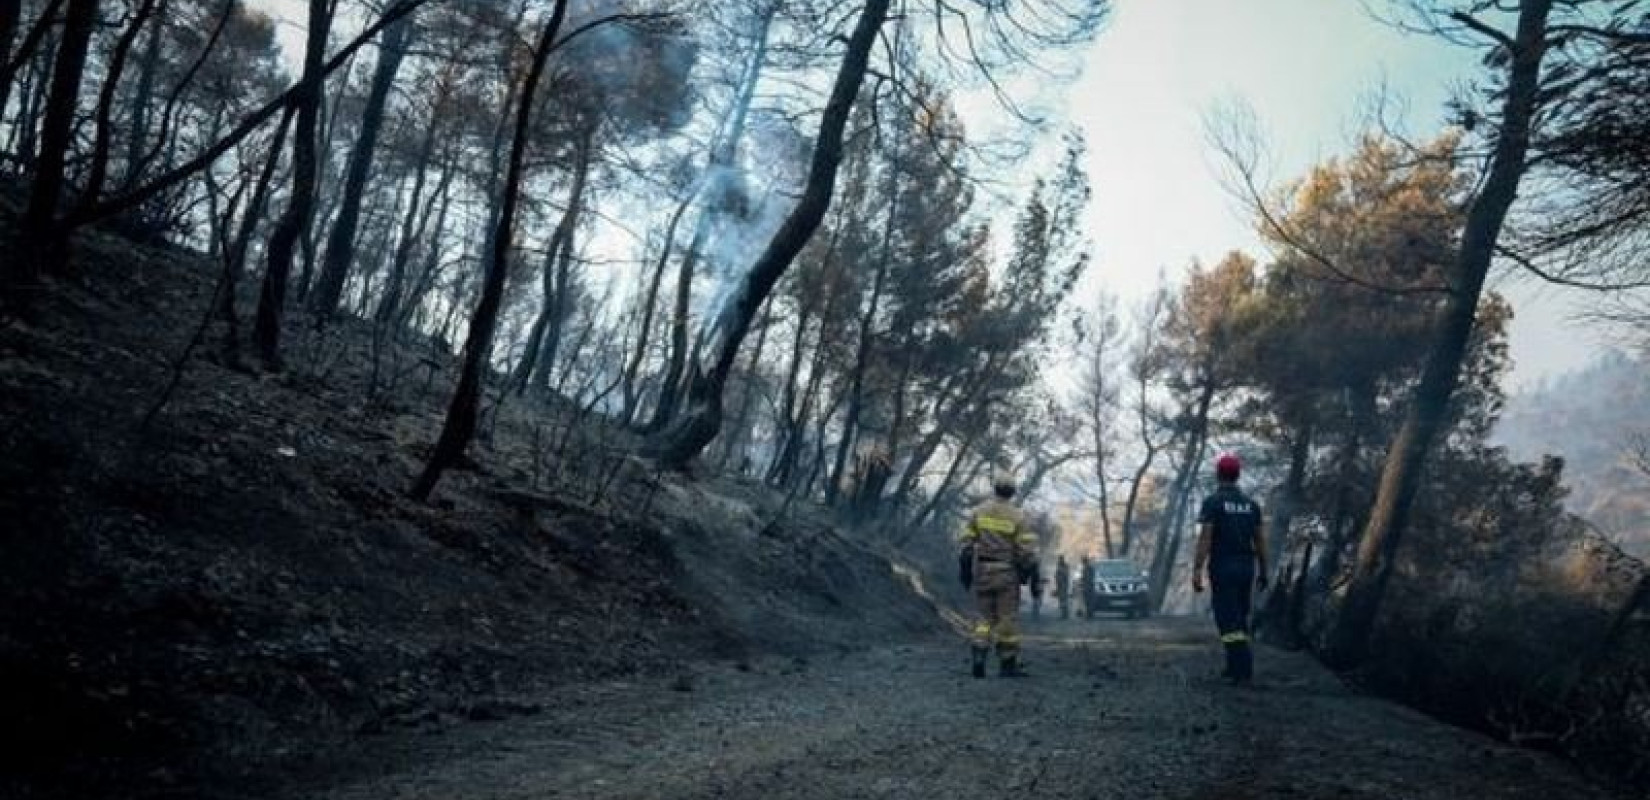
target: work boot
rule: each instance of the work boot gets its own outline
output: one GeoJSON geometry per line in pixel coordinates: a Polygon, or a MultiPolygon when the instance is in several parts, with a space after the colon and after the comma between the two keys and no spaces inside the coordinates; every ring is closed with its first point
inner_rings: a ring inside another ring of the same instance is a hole
{"type": "Polygon", "coordinates": [[[999,670],[999,677],[1006,678],[1024,678],[1031,677],[1021,664],[1018,657],[1011,656],[1001,660],[999,670]]]}
{"type": "Polygon", "coordinates": [[[988,650],[981,648],[973,648],[972,653],[972,676],[975,678],[984,678],[986,675],[986,663],[988,654],[988,650]]]}

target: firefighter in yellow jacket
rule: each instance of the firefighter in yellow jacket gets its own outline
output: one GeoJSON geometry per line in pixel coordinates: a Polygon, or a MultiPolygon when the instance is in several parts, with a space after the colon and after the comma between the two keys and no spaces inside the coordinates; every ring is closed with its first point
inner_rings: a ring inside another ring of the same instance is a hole
{"type": "Polygon", "coordinates": [[[1020,659],[1020,641],[1016,622],[1021,585],[1030,582],[1037,567],[1037,540],[1022,511],[1013,501],[1017,488],[1012,476],[1000,475],[993,480],[994,498],[971,511],[961,537],[962,548],[959,557],[960,577],[965,587],[974,590],[980,616],[972,634],[972,675],[983,679],[990,650],[995,643],[999,658],[999,674],[1003,677],[1026,677],[1020,659]]]}

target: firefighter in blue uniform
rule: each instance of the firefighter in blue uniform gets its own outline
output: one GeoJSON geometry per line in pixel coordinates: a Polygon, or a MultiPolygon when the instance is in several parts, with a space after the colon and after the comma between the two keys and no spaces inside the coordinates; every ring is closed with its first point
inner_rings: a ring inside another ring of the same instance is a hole
{"type": "Polygon", "coordinates": [[[1234,453],[1224,453],[1217,458],[1215,468],[1218,484],[1216,492],[1203,500],[1199,516],[1199,532],[1193,576],[1193,591],[1203,592],[1206,573],[1212,592],[1212,603],[1215,620],[1225,652],[1226,667],[1221,676],[1233,684],[1249,684],[1253,673],[1250,620],[1253,588],[1264,591],[1268,585],[1268,554],[1263,531],[1261,506],[1237,487],[1242,463],[1234,453]]]}

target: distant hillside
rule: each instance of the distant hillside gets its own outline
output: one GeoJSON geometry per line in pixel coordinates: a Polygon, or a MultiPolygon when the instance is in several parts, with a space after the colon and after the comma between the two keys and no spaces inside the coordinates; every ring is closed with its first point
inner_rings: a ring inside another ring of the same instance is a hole
{"type": "Polygon", "coordinates": [[[1641,557],[1650,557],[1650,478],[1634,467],[1628,453],[1636,437],[1650,436],[1650,361],[1614,351],[1591,364],[1510,399],[1495,438],[1519,461],[1537,460],[1546,453],[1564,457],[1566,481],[1572,491],[1567,503],[1568,509],[1590,521],[1627,550],[1641,557]]]}

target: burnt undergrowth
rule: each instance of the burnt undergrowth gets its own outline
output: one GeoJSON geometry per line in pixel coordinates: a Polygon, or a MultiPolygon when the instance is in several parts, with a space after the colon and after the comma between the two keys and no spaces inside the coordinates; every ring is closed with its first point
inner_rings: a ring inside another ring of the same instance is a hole
{"type": "Polygon", "coordinates": [[[535,696],[548,687],[627,674],[674,681],[688,662],[864,647],[881,637],[921,635],[938,627],[937,611],[891,566],[806,504],[785,503],[757,485],[664,473],[634,456],[637,440],[586,405],[492,389],[473,461],[450,475],[429,505],[408,500],[405,492],[432,443],[457,365],[441,342],[395,336],[353,317],[319,330],[294,314],[285,370],[264,373],[222,356],[217,325],[200,325],[213,301],[212,269],[194,253],[94,231],[78,240],[73,276],[49,288],[35,322],[10,322],[0,333],[0,496],[6,555],[0,564],[0,771],[17,778],[24,796],[257,796],[295,775],[341,768],[349,741],[365,736],[536,712],[535,696]]]}

